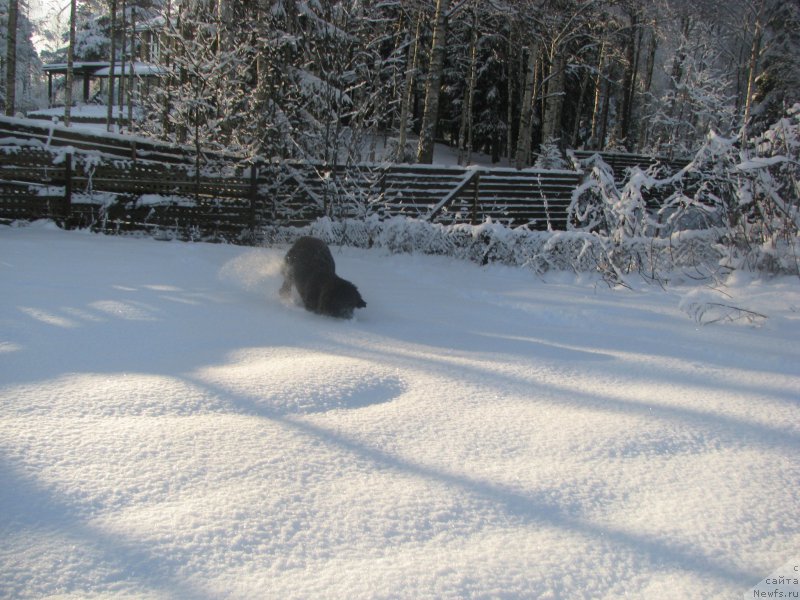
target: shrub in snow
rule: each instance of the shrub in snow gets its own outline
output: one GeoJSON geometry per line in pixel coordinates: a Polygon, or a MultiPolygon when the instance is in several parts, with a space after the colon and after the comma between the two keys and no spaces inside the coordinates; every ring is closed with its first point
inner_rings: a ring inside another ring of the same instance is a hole
{"type": "Polygon", "coordinates": [[[549,138],[541,144],[539,151],[536,156],[534,167],[538,169],[555,170],[567,169],[568,165],[561,152],[556,139],[549,138]]]}
{"type": "Polygon", "coordinates": [[[740,199],[746,214],[755,217],[743,233],[748,246],[748,255],[743,258],[752,268],[774,272],[787,272],[798,273],[800,269],[800,180],[800,104],[795,104],[786,115],[753,141],[750,154],[742,153],[742,160],[736,166],[736,171],[742,174],[747,185],[746,192],[740,199]]]}
{"type": "Polygon", "coordinates": [[[578,273],[601,272],[613,281],[622,282],[629,273],[661,278],[678,271],[690,271],[693,276],[710,276],[713,270],[706,265],[717,265],[722,255],[715,244],[717,238],[714,232],[690,232],[663,238],[643,237],[626,239],[621,243],[615,243],[603,236],[585,231],[555,232],[533,231],[523,228],[512,229],[489,221],[480,225],[444,225],[403,217],[395,217],[384,220],[371,216],[363,221],[350,219],[339,221],[323,218],[306,227],[292,228],[273,228],[265,230],[264,238],[268,244],[287,244],[304,235],[319,237],[331,245],[381,248],[393,253],[415,253],[451,256],[481,264],[492,262],[527,268],[539,274],[554,271],[570,271],[578,273]]]}
{"type": "Polygon", "coordinates": [[[402,153],[400,151],[400,139],[392,137],[386,140],[383,156],[383,160],[389,162],[410,163],[416,163],[417,153],[416,145],[410,142],[405,142],[402,153]]]}
{"type": "Polygon", "coordinates": [[[603,161],[599,154],[595,154],[588,160],[583,182],[573,191],[572,198],[568,211],[568,221],[575,230],[593,232],[608,236],[615,226],[615,220],[612,210],[613,206],[618,205],[620,193],[616,185],[611,167],[603,161]]]}
{"type": "Polygon", "coordinates": [[[409,253],[421,250],[427,254],[449,254],[451,249],[442,251],[444,236],[439,235],[443,227],[426,221],[397,217],[393,217],[383,222],[373,221],[374,244],[388,249],[394,253],[409,253]]]}
{"type": "Polygon", "coordinates": [[[778,273],[799,274],[800,193],[798,189],[800,150],[800,105],[795,105],[785,117],[742,148],[739,137],[728,138],[712,133],[694,159],[680,174],[680,190],[666,206],[672,211],[669,220],[674,221],[685,216],[687,209],[704,214],[708,225],[717,229],[724,254],[722,263],[730,269],[748,269],[778,273]]]}
{"type": "Polygon", "coordinates": [[[692,161],[676,174],[665,177],[654,171],[631,170],[623,186],[619,188],[609,167],[597,155],[590,161],[583,183],[575,190],[569,210],[569,221],[576,231],[592,232],[606,240],[607,255],[612,264],[624,271],[665,262],[654,258],[659,252],[648,251],[640,238],[651,240],[651,249],[659,249],[667,239],[671,249],[686,231],[704,230],[703,236],[688,236],[690,250],[682,254],[708,260],[718,253],[722,269],[749,269],[780,273],[800,274],[800,188],[798,181],[800,166],[800,105],[795,105],[786,116],[742,149],[739,137],[725,137],[712,131],[692,161]],[[717,248],[699,252],[699,239],[717,248]]]}

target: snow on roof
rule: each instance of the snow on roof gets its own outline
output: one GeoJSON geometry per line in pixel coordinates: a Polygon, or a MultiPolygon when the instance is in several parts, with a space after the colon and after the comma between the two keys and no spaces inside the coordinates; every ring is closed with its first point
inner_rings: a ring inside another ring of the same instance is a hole
{"type": "MultiPolygon", "coordinates": [[[[105,118],[108,112],[108,108],[106,104],[80,104],[72,107],[71,112],[71,117],[99,118],[97,119],[105,118]]],[[[62,117],[64,113],[64,106],[50,108],[27,112],[28,117],[38,117],[42,116],[49,117],[62,117]]],[[[127,106],[120,107],[115,105],[113,107],[113,118],[118,119],[127,115],[127,106]]]]}
{"type": "MultiPolygon", "coordinates": [[[[156,65],[148,63],[136,62],[133,65],[133,74],[140,76],[158,76],[164,73],[164,69],[156,65]]],[[[129,75],[131,71],[131,63],[127,63],[124,66],[118,63],[114,65],[113,73],[115,76],[121,74],[125,76],[129,75]]],[[[108,77],[112,72],[111,68],[106,62],[106,66],[93,73],[99,77],[108,77]]]]}
{"type": "MultiPolygon", "coordinates": [[[[112,71],[109,61],[102,62],[77,62],[73,63],[73,71],[90,74],[99,77],[108,77],[112,71]]],[[[133,74],[140,76],[156,76],[160,75],[164,72],[162,67],[150,63],[136,62],[133,65],[133,74]]],[[[51,63],[43,67],[43,71],[58,74],[66,73],[68,67],[66,63],[51,63]]],[[[126,63],[123,70],[121,63],[114,64],[114,75],[118,75],[121,73],[124,77],[130,74],[131,63],[126,63]]]]}
{"type": "MultiPolygon", "coordinates": [[[[87,62],[81,61],[75,61],[73,64],[73,70],[78,71],[92,71],[109,65],[109,61],[91,61],[87,62]]],[[[51,63],[45,65],[42,67],[45,72],[61,73],[66,71],[68,68],[68,63],[51,63]]]]}

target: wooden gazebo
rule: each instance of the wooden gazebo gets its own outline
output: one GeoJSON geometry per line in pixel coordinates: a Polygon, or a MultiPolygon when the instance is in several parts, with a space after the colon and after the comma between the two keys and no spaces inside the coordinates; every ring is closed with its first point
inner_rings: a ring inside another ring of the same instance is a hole
{"type": "MultiPolygon", "coordinates": [[[[83,103],[89,102],[90,86],[92,80],[100,69],[109,68],[110,62],[77,62],[73,63],[73,76],[76,78],[81,78],[83,82],[83,103]]],[[[48,105],[53,106],[53,76],[66,76],[68,69],[67,63],[53,63],[44,66],[43,69],[47,76],[48,86],[48,105]]]]}
{"type": "MultiPolygon", "coordinates": [[[[115,63],[112,71],[111,62],[106,61],[102,62],[73,62],[73,78],[82,80],[82,88],[83,92],[82,99],[83,103],[88,103],[90,99],[91,87],[91,82],[96,79],[102,79],[112,76],[116,78],[133,76],[140,77],[158,77],[161,73],[161,69],[155,65],[149,63],[137,62],[132,63],[128,62],[124,64],[124,68],[120,63],[115,63]]],[[[54,98],[53,91],[53,76],[66,76],[68,68],[67,63],[54,63],[43,66],[43,71],[47,74],[48,86],[48,105],[52,107],[54,98]]]]}

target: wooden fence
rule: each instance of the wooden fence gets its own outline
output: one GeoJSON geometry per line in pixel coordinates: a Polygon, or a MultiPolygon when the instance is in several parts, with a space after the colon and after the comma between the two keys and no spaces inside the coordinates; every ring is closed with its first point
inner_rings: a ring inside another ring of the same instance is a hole
{"type": "Polygon", "coordinates": [[[599,155],[602,159],[612,170],[616,181],[621,183],[625,179],[630,168],[637,167],[644,170],[654,167],[661,167],[672,173],[678,171],[689,163],[687,159],[614,152],[600,152],[580,150],[570,151],[577,168],[582,170],[595,155],[599,155]]]}
{"type": "Polygon", "coordinates": [[[86,129],[73,129],[53,123],[44,123],[39,120],[13,118],[0,116],[0,141],[7,143],[14,140],[22,140],[27,146],[43,148],[70,148],[80,151],[100,153],[104,156],[133,160],[149,160],[175,164],[190,164],[193,160],[193,153],[190,147],[165,144],[134,136],[126,136],[100,132],[94,133],[86,129]]]}
{"type": "Polygon", "coordinates": [[[335,218],[402,215],[444,223],[481,223],[488,219],[514,227],[561,230],[567,227],[568,208],[581,177],[580,171],[553,171],[463,167],[432,167],[421,165],[374,165],[330,166],[308,163],[273,163],[251,164],[218,155],[212,176],[195,170],[191,150],[136,138],[85,133],[51,125],[1,117],[0,122],[0,221],[51,217],[71,226],[110,230],[171,229],[183,237],[217,238],[230,240],[251,239],[267,226],[303,225],[325,215],[335,218]]]}

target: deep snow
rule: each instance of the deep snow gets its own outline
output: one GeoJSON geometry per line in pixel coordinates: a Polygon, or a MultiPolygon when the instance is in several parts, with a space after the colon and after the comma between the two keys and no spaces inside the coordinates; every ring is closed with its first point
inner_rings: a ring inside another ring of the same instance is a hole
{"type": "Polygon", "coordinates": [[[738,598],[780,566],[800,558],[800,285],[796,279],[758,281],[740,277],[723,290],[645,285],[613,289],[590,277],[551,275],[544,281],[527,270],[373,251],[334,248],[339,273],[357,284],[370,305],[349,322],[316,316],[278,300],[278,264],[284,251],[99,236],[38,225],[0,230],[0,598],[738,598]],[[709,296],[769,317],[703,326],[694,319],[709,296]]]}

